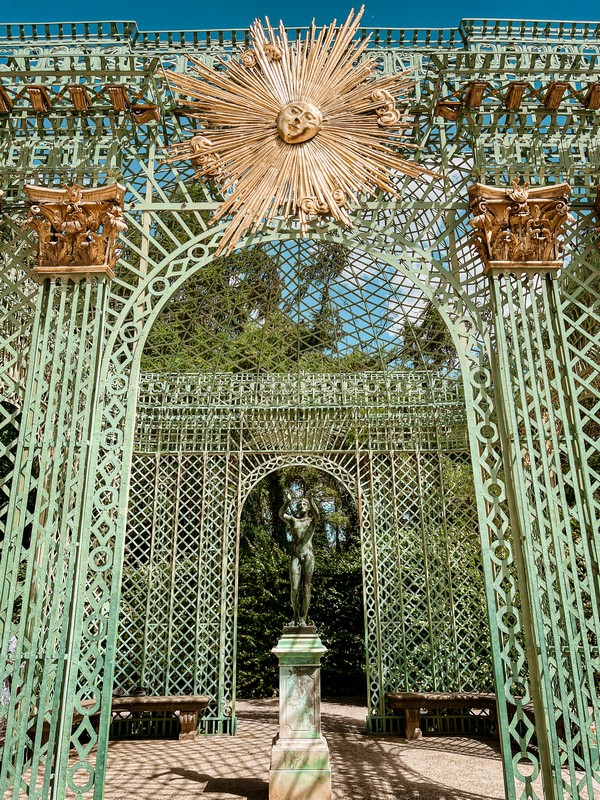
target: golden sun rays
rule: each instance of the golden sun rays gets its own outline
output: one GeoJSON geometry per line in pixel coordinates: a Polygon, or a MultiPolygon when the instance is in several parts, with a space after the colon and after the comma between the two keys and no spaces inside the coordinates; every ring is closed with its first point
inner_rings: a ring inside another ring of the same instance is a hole
{"type": "Polygon", "coordinates": [[[244,235],[277,216],[298,217],[302,233],[313,216],[329,216],[347,226],[353,225],[348,211],[359,206],[359,194],[373,194],[378,188],[396,197],[395,172],[415,177],[436,174],[398,155],[396,146],[415,147],[405,141],[404,129],[410,127],[396,107],[396,99],[405,99],[412,84],[407,73],[375,78],[376,61],[362,58],[370,42],[355,39],[363,9],[355,17],[353,10],[344,24],[338,27],[335,22],[317,32],[314,25],[304,38],[290,44],[282,22],[276,32],[267,21],[265,30],[258,19],[249,29],[254,48],[243,53],[239,61],[232,59],[214,69],[192,58],[197,76],[167,73],[171,88],[187,98],[188,116],[201,120],[204,131],[171,147],[167,161],[190,160],[197,168],[195,176],[213,178],[225,199],[212,221],[232,216],[217,252],[230,253],[244,235]]]}

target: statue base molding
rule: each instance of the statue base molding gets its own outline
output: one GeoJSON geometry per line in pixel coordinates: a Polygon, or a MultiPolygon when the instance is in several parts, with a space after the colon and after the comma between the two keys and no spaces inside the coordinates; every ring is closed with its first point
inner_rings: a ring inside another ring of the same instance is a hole
{"type": "Polygon", "coordinates": [[[284,625],[283,630],[284,636],[292,634],[299,635],[312,635],[316,634],[316,626],[312,625],[308,625],[304,626],[290,624],[288,625],[284,625]]]}
{"type": "Polygon", "coordinates": [[[301,634],[298,628],[286,626],[277,646],[272,651],[279,659],[280,683],[279,700],[279,731],[273,740],[269,784],[269,800],[331,800],[331,772],[328,745],[321,732],[320,703],[320,660],[326,649],[312,626],[306,626],[301,634]]]}

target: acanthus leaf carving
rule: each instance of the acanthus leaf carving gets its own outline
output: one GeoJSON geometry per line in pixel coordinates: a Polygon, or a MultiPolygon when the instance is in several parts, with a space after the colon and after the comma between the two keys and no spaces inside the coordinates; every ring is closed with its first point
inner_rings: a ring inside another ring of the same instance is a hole
{"type": "Polygon", "coordinates": [[[484,273],[555,273],[562,265],[562,235],[566,221],[570,219],[568,204],[570,188],[567,184],[531,187],[526,183],[520,184],[517,178],[509,188],[489,186],[477,183],[469,188],[470,206],[473,216],[470,225],[474,230],[472,241],[484,263],[484,273]]]}
{"type": "Polygon", "coordinates": [[[124,188],[119,184],[112,184],[102,187],[85,188],[75,184],[61,188],[52,188],[30,185],[23,188],[30,204],[29,215],[23,226],[33,228],[38,233],[38,264],[33,273],[38,278],[52,277],[106,275],[113,277],[115,264],[121,249],[118,242],[119,235],[127,226],[123,218],[123,206],[124,188]]]}

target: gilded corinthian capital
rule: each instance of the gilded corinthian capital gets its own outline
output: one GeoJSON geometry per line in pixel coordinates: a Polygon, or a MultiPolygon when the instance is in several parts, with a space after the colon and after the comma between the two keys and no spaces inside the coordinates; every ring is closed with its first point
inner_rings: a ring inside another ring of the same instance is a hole
{"type": "Polygon", "coordinates": [[[56,278],[104,276],[113,277],[115,264],[120,252],[118,241],[119,234],[127,227],[123,219],[124,187],[119,184],[111,184],[103,187],[85,188],[73,183],[71,187],[53,188],[31,185],[23,187],[29,203],[29,215],[24,225],[37,231],[39,239],[38,250],[38,264],[34,271],[34,276],[42,280],[47,277],[56,278]]]}
{"type": "Polygon", "coordinates": [[[563,266],[562,237],[566,220],[571,219],[568,209],[570,187],[566,184],[532,187],[515,180],[510,188],[494,187],[478,183],[469,187],[470,205],[473,216],[470,224],[474,231],[472,240],[484,263],[484,274],[510,273],[523,274],[549,273],[553,274],[563,266]]]}

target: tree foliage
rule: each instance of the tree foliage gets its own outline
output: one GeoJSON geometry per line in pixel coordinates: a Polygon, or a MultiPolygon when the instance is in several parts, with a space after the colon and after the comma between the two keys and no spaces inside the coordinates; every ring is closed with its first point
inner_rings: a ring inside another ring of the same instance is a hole
{"type": "Polygon", "coordinates": [[[217,259],[191,275],[179,288],[150,331],[142,358],[142,370],[153,372],[175,371],[280,373],[355,372],[413,368],[447,371],[457,368],[456,352],[449,330],[432,303],[413,299],[410,311],[382,289],[383,272],[364,270],[364,276],[353,262],[353,253],[346,246],[329,242],[311,242],[298,249],[298,244],[257,245],[217,259]]]}
{"type": "Polygon", "coordinates": [[[255,246],[216,260],[189,277],[153,326],[142,357],[142,369],[149,371],[208,371],[239,372],[243,371],[278,372],[302,368],[328,370],[326,353],[334,346],[339,321],[330,298],[330,283],[345,267],[348,257],[346,248],[333,244],[316,244],[314,261],[300,270],[292,284],[283,281],[280,260],[265,246],[255,246]],[[305,308],[300,319],[296,313],[298,306],[305,308]]]}
{"type": "Polygon", "coordinates": [[[425,366],[436,368],[453,369],[458,369],[457,352],[448,327],[431,301],[427,301],[416,319],[405,319],[399,338],[400,343],[398,349],[398,364],[404,368],[417,368],[425,366]]]}

